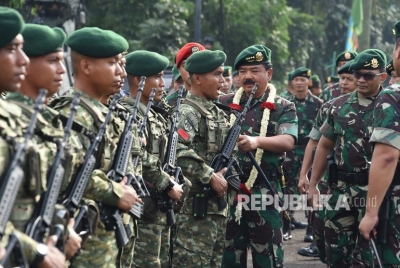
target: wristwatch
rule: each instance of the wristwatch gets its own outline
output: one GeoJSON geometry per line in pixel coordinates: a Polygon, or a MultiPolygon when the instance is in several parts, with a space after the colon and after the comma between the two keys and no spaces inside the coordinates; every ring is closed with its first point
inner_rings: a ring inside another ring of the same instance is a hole
{"type": "Polygon", "coordinates": [[[38,267],[42,262],[48,253],[48,248],[45,244],[41,243],[38,243],[36,250],[37,248],[36,256],[32,264],[32,267],[38,267]]]}

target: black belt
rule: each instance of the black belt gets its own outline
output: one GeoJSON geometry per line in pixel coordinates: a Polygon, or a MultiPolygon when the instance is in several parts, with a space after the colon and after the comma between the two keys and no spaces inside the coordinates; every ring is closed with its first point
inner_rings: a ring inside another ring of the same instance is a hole
{"type": "Polygon", "coordinates": [[[310,138],[308,136],[304,135],[299,135],[297,141],[296,145],[302,146],[307,145],[310,138]]]}
{"type": "Polygon", "coordinates": [[[337,171],[338,180],[351,184],[356,184],[362,186],[368,185],[368,179],[369,173],[365,172],[361,173],[348,173],[340,171],[337,171]]]}

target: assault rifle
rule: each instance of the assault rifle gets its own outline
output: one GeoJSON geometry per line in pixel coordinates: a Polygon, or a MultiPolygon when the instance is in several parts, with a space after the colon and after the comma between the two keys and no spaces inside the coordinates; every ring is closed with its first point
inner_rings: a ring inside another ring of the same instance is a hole
{"type": "MultiPolygon", "coordinates": [[[[134,138],[132,131],[132,127],[136,120],[133,113],[132,113],[127,121],[123,132],[120,138],[114,158],[111,170],[108,174],[108,176],[112,181],[121,182],[126,175],[129,159],[131,158],[131,150],[134,138]]],[[[116,207],[106,206],[102,206],[101,213],[102,222],[105,224],[106,230],[115,230],[117,244],[118,248],[121,248],[127,244],[132,234],[129,227],[124,227],[122,219],[123,219],[123,211],[122,211],[116,207]]],[[[136,203],[129,213],[133,217],[140,218],[143,213],[143,205],[139,203],[136,203]]],[[[132,176],[128,176],[127,185],[132,185],[132,180],[136,180],[136,178],[132,176]]],[[[154,96],[154,90],[150,96],[150,100],[152,103],[154,96]]],[[[137,100],[141,101],[139,95],[137,100]]]]}
{"type": "MultiPolygon", "coordinates": [[[[176,153],[178,144],[178,139],[177,126],[178,122],[180,105],[183,94],[184,87],[180,85],[178,92],[177,103],[174,114],[172,117],[172,122],[170,132],[169,132],[167,148],[163,165],[163,170],[171,176],[174,176],[174,180],[183,186],[184,186],[185,182],[180,166],[176,166],[176,153]]],[[[167,187],[165,190],[158,193],[158,208],[162,213],[166,213],[168,226],[173,226],[175,223],[174,205],[174,201],[168,195],[168,191],[172,190],[173,185],[167,187]]]]}
{"type": "MultiPolygon", "coordinates": [[[[232,154],[236,144],[237,139],[241,133],[241,126],[246,114],[250,107],[251,102],[256,91],[258,87],[258,83],[255,84],[244,107],[242,112],[236,114],[236,119],[229,132],[219,153],[216,154],[209,165],[215,172],[219,172],[223,168],[227,167],[228,169],[224,176],[228,174],[231,167],[234,166],[236,170],[242,173],[240,169],[236,159],[232,154]]],[[[238,176],[230,176],[225,178],[226,179],[230,187],[239,192],[240,180],[238,176]]],[[[217,200],[218,210],[222,210],[228,205],[223,197],[218,197],[217,200]]],[[[212,190],[209,184],[207,184],[204,191],[208,191],[212,190]]]]}
{"type": "MultiPolygon", "coordinates": [[[[1,179],[0,198],[0,239],[3,237],[6,227],[8,221],[19,189],[24,176],[24,172],[21,166],[25,156],[29,141],[34,133],[38,116],[41,110],[47,94],[47,90],[41,89],[33,107],[34,111],[31,116],[29,125],[25,132],[23,143],[15,145],[16,151],[11,160],[9,165],[1,179]]],[[[28,266],[21,249],[16,235],[11,235],[9,239],[9,243],[6,249],[6,254],[0,262],[0,265],[5,266],[12,252],[16,258],[17,264],[21,267],[28,267],[28,266]]]]}
{"type": "MultiPolygon", "coordinates": [[[[95,167],[96,161],[96,154],[99,146],[108,124],[116,107],[117,103],[121,96],[119,95],[115,95],[111,102],[109,106],[109,110],[106,116],[104,121],[100,127],[98,132],[87,151],[85,156],[84,161],[79,168],[73,181],[68,187],[67,192],[66,198],[61,202],[68,211],[70,215],[74,215],[77,210],[79,209],[83,194],[87,186],[92,174],[95,167]]],[[[87,211],[87,206],[82,206],[81,210],[75,220],[74,228],[76,229],[80,220],[83,219],[87,219],[87,214],[85,217],[84,212],[87,211]]],[[[84,224],[87,230],[83,231],[87,234],[91,232],[88,222],[84,224]]]]}
{"type": "MultiPolygon", "coordinates": [[[[68,139],[71,133],[71,129],[74,117],[75,116],[80,99],[80,92],[76,92],[71,105],[71,112],[64,130],[65,133],[62,140],[63,141],[57,140],[57,144],[58,150],[53,162],[47,174],[46,180],[47,182],[47,191],[42,194],[38,204],[35,209],[34,213],[27,225],[26,234],[37,242],[42,243],[45,236],[49,233],[54,213],[55,207],[59,194],[63,180],[65,171],[61,163],[61,162],[64,157],[64,152],[68,142],[68,139]]],[[[56,247],[62,252],[64,252],[63,232],[64,226],[57,224],[54,231],[56,234],[58,239],[56,247]]]]}

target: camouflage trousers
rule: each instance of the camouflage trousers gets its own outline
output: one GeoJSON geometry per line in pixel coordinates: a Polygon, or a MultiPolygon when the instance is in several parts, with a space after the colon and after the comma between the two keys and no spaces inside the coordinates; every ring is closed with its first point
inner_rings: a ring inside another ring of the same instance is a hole
{"type": "Polygon", "coordinates": [[[79,254],[75,256],[70,266],[71,267],[83,268],[92,267],[97,267],[112,268],[116,267],[117,256],[118,254],[118,249],[116,244],[115,233],[114,231],[106,231],[103,223],[99,221],[95,233],[91,234],[84,244],[83,244],[79,254]]]}
{"type": "Polygon", "coordinates": [[[136,220],[135,220],[128,215],[129,214],[124,214],[124,218],[123,219],[124,225],[128,224],[130,228],[132,233],[132,237],[130,238],[128,243],[123,248],[119,250],[116,264],[117,268],[129,268],[132,266],[134,253],[136,239],[137,239],[138,228],[136,220]]]}
{"type": "MultiPolygon", "coordinates": [[[[241,219],[239,223],[235,220],[235,213],[237,201],[234,201],[230,208],[230,214],[228,220],[226,232],[225,249],[222,267],[247,267],[247,256],[248,248],[251,248],[253,264],[253,268],[262,267],[283,267],[283,246],[282,223],[279,211],[273,205],[269,205],[260,209],[252,210],[243,209],[241,219]]],[[[262,188],[257,188],[253,187],[251,196],[250,203],[246,203],[250,209],[252,200],[259,200],[269,194],[269,190],[262,188]],[[253,199],[259,195],[260,199],[253,199]]],[[[272,182],[271,183],[277,193],[281,193],[280,186],[276,190],[276,186],[280,183],[272,182]]]]}
{"type": "MultiPolygon", "coordinates": [[[[393,187],[390,206],[389,213],[389,219],[387,222],[387,229],[386,244],[378,244],[378,250],[383,263],[384,267],[396,268],[400,268],[400,186],[397,185],[393,187]]],[[[377,235],[379,238],[379,233],[377,235]]]]}
{"type": "MultiPolygon", "coordinates": [[[[322,207],[315,211],[313,222],[312,222],[314,234],[314,240],[318,249],[319,256],[320,260],[324,263],[326,263],[325,241],[324,233],[325,217],[325,207],[322,207]]],[[[329,190],[327,183],[323,181],[321,181],[318,186],[321,195],[325,195],[328,194],[328,190],[329,190]]]]}
{"type": "Polygon", "coordinates": [[[170,261],[169,255],[170,245],[170,227],[165,224],[156,224],[146,220],[139,220],[138,223],[138,237],[136,240],[136,244],[133,263],[133,267],[150,267],[154,268],[169,267],[170,261]]]}
{"type": "Polygon", "coordinates": [[[368,186],[363,186],[349,185],[343,182],[339,181],[338,185],[331,188],[332,195],[328,201],[325,213],[325,239],[326,261],[329,267],[351,267],[353,262],[353,255],[357,244],[359,244],[361,259],[365,267],[374,267],[374,259],[369,244],[358,231],[359,224],[365,212],[365,206],[367,190],[368,186]]]}
{"type": "Polygon", "coordinates": [[[177,214],[177,236],[173,244],[173,267],[221,267],[222,258],[224,247],[226,220],[226,216],[209,214],[203,219],[196,219],[190,214],[177,214]]]}

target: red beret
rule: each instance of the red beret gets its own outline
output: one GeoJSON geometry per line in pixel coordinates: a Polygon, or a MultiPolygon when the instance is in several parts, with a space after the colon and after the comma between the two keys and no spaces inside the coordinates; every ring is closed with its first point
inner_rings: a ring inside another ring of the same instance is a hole
{"type": "Polygon", "coordinates": [[[180,64],[185,60],[191,55],[195,52],[205,50],[205,47],[198,43],[192,42],[190,43],[188,43],[181,48],[177,53],[175,59],[176,66],[179,68],[180,64]]]}

